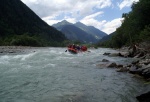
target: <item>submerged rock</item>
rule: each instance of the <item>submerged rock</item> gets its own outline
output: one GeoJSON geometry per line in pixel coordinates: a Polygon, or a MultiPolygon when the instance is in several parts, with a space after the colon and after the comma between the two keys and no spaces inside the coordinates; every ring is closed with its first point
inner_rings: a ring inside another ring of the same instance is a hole
{"type": "Polygon", "coordinates": [[[108,55],[112,53],[106,53],[106,52],[102,55],[108,55]]]}
{"type": "Polygon", "coordinates": [[[106,68],[108,63],[104,63],[100,64],[95,65],[99,68],[106,68]]]}
{"type": "Polygon", "coordinates": [[[109,60],[105,59],[103,59],[102,62],[109,62],[109,60]]]}

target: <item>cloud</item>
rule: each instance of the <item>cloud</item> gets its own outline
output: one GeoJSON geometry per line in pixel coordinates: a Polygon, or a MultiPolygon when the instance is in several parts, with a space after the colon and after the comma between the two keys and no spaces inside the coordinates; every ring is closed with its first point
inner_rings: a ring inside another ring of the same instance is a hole
{"type": "Polygon", "coordinates": [[[35,12],[42,18],[48,16],[52,15],[56,13],[58,14],[59,12],[59,14],[66,13],[70,13],[74,16],[86,16],[94,12],[94,8],[100,9],[111,6],[111,0],[21,0],[26,4],[35,12]]]}
{"type": "MultiPolygon", "coordinates": [[[[97,28],[109,34],[113,32],[116,28],[120,26],[121,24],[120,19],[122,18],[115,19],[111,21],[104,20],[100,20],[101,17],[103,17],[105,12],[101,10],[103,10],[106,8],[111,7],[112,9],[113,5],[112,0],[22,0],[25,4],[31,8],[34,12],[46,22],[50,25],[57,23],[63,20],[66,20],[72,23],[79,21],[87,25],[96,27],[97,28]]],[[[135,0],[125,0],[119,4],[118,2],[118,5],[120,8],[121,9],[126,6],[130,4],[128,2],[133,3],[129,1],[135,1],[135,0]]]]}
{"type": "Polygon", "coordinates": [[[91,19],[96,17],[102,14],[103,14],[102,10],[101,12],[97,12],[93,14],[87,16],[83,19],[91,19]]]}
{"type": "Polygon", "coordinates": [[[122,18],[118,18],[111,20],[113,21],[107,21],[105,20],[99,21],[94,18],[99,15],[97,14],[104,14],[101,12],[97,13],[96,13],[86,17],[81,20],[80,22],[84,23],[86,25],[93,26],[97,28],[98,29],[99,29],[104,32],[108,34],[109,34],[115,31],[116,29],[116,28],[120,27],[122,22],[120,22],[124,19],[122,18]]]}
{"type": "MultiPolygon", "coordinates": [[[[100,12],[95,13],[87,16],[80,20],[80,22],[81,22],[86,25],[89,26],[93,26],[98,29],[108,34],[109,34],[115,31],[116,29],[117,28],[121,26],[121,20],[122,22],[123,18],[118,18],[114,19],[111,21],[101,20],[103,21],[96,20],[96,17],[101,16],[102,16],[104,12],[100,11],[100,12]]],[[[54,24],[58,22],[60,22],[65,19],[57,20],[56,19],[54,20],[53,21],[51,17],[47,17],[42,20],[44,20],[50,25],[54,24]]],[[[78,21],[74,18],[70,18],[69,16],[64,18],[66,19],[64,20],[70,21],[68,22],[74,23],[78,21]]]]}
{"type": "Polygon", "coordinates": [[[96,17],[101,16],[103,14],[102,10],[101,12],[98,12],[85,17],[79,21],[83,23],[86,25],[93,26],[99,29],[100,29],[102,25],[106,22],[105,20],[101,21],[96,20],[96,17]]]}
{"type": "Polygon", "coordinates": [[[111,0],[101,0],[96,3],[99,3],[97,7],[100,8],[110,7],[112,4],[111,0]]]}
{"type": "Polygon", "coordinates": [[[120,10],[126,7],[130,7],[133,3],[134,2],[138,2],[140,0],[124,0],[123,2],[119,3],[118,2],[118,7],[119,5],[120,10]]]}
{"type": "Polygon", "coordinates": [[[67,16],[62,19],[58,20],[51,16],[47,17],[45,17],[41,20],[44,20],[47,24],[51,25],[55,24],[64,20],[66,20],[71,23],[76,23],[78,21],[74,18],[70,18],[69,15],[67,18],[67,16]]]}
{"type": "Polygon", "coordinates": [[[106,22],[103,26],[102,31],[106,32],[108,34],[112,33],[112,32],[116,31],[116,28],[120,27],[122,22],[123,18],[117,18],[111,21],[106,22]]]}

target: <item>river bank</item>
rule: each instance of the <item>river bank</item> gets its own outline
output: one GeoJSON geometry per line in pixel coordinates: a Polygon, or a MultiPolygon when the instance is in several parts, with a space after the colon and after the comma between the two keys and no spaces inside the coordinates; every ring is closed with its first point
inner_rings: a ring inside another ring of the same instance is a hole
{"type": "Polygon", "coordinates": [[[1,55],[6,54],[20,54],[30,52],[35,52],[35,49],[39,49],[39,47],[35,47],[25,46],[0,46],[0,53],[1,55]]]}
{"type": "MultiPolygon", "coordinates": [[[[137,75],[141,77],[139,78],[144,78],[146,84],[147,84],[144,90],[136,97],[139,101],[140,102],[150,102],[150,44],[145,42],[140,44],[138,45],[139,46],[135,45],[131,47],[124,47],[120,49],[117,49],[118,53],[105,53],[102,55],[106,55],[112,57],[118,56],[122,57],[129,58],[129,57],[133,59],[134,60],[130,63],[124,65],[116,63],[117,62],[109,62],[109,60],[105,59],[101,60],[107,64],[105,66],[103,63],[103,66],[110,68],[116,68],[116,71],[119,72],[128,72],[135,75],[135,76],[137,75]]],[[[100,66],[102,65],[97,65],[100,66]]]]}

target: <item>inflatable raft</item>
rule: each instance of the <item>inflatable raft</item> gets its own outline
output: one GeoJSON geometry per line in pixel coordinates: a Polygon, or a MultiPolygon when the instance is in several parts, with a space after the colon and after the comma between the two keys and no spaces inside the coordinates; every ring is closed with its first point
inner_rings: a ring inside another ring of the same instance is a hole
{"type": "Polygon", "coordinates": [[[68,51],[73,54],[77,54],[79,52],[77,50],[72,48],[68,48],[68,51]]]}

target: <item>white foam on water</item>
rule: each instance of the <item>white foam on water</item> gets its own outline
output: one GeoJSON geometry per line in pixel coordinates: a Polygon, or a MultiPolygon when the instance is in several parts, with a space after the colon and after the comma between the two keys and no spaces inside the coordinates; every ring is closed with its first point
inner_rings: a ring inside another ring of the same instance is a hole
{"type": "Polygon", "coordinates": [[[23,61],[29,58],[30,58],[36,54],[36,52],[32,53],[31,53],[24,55],[17,55],[12,58],[19,59],[22,61],[23,61]]]}
{"type": "Polygon", "coordinates": [[[5,56],[0,56],[0,63],[3,64],[7,64],[9,60],[10,57],[7,55],[3,55],[5,56]]]}
{"type": "Polygon", "coordinates": [[[0,57],[0,61],[9,60],[10,57],[7,55],[2,56],[0,57]]]}
{"type": "Polygon", "coordinates": [[[136,89],[137,89],[141,86],[139,82],[121,73],[121,74],[117,73],[114,69],[99,69],[95,66],[105,57],[109,60],[112,59],[107,56],[103,56],[102,54],[110,49],[91,49],[91,52],[88,52],[76,54],[72,54],[68,52],[65,52],[66,48],[40,48],[33,52],[27,54],[17,55],[0,55],[0,72],[2,72],[0,80],[1,91],[3,91],[8,94],[2,94],[0,100],[1,101],[5,100],[6,101],[27,101],[31,100],[32,102],[36,101],[47,102],[54,100],[57,102],[68,102],[74,101],[81,102],[108,102],[112,101],[116,102],[120,102],[120,98],[125,101],[127,100],[132,102],[131,100],[135,97],[128,98],[128,96],[135,96],[130,94],[136,93],[136,89]],[[12,87],[12,85],[16,86],[21,85],[21,87],[17,87],[10,89],[7,87],[12,87]],[[30,84],[24,85],[25,82],[31,83],[30,84]],[[119,95],[126,96],[126,97],[121,98],[119,95]],[[130,83],[130,86],[126,86],[126,85],[130,83]],[[129,91],[134,91],[130,93],[129,91]],[[54,99],[49,99],[52,97],[54,99]],[[130,88],[134,88],[133,90],[130,88]],[[25,100],[18,100],[23,99],[25,100]]]}
{"type": "Polygon", "coordinates": [[[55,64],[50,63],[45,65],[41,68],[53,67],[55,67],[57,65],[55,64]]]}
{"type": "Polygon", "coordinates": [[[21,66],[25,69],[29,69],[33,67],[30,65],[23,65],[21,66]]]}

